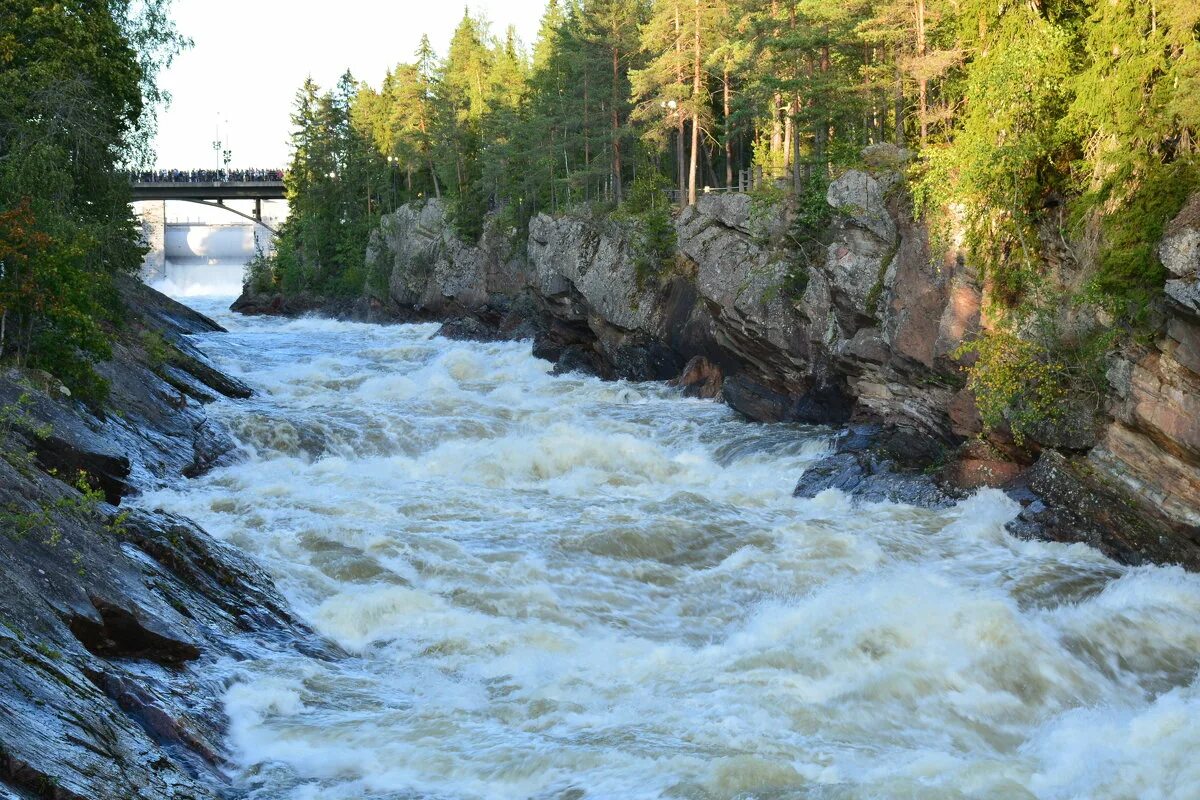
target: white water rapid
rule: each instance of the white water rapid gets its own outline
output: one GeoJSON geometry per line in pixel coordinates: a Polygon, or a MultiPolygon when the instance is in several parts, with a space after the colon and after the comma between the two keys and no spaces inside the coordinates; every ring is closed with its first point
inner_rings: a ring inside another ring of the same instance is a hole
{"type": "Polygon", "coordinates": [[[835,490],[806,501],[790,496],[798,475],[827,448],[829,430],[745,423],[721,404],[681,399],[665,386],[557,376],[522,343],[476,344],[437,339],[432,324],[385,327],[317,320],[249,319],[223,311],[228,302],[188,298],[231,330],[197,340],[222,367],[254,386],[256,397],[212,406],[243,446],[239,463],[146,496],[139,502],[187,515],[262,563],[301,616],[351,655],[338,661],[273,655],[229,665],[227,706],[236,782],[255,800],[464,799],[526,800],[981,798],[1165,799],[1200,798],[1200,577],[1172,568],[1124,568],[1086,547],[1016,541],[1002,529],[1017,507],[1000,493],[986,490],[947,512],[889,504],[857,506],[835,490]]]}

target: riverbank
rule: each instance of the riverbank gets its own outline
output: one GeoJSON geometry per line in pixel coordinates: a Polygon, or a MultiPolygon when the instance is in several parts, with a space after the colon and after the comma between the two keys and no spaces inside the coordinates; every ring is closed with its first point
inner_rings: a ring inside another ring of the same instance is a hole
{"type": "Polygon", "coordinates": [[[111,388],[103,408],[86,408],[49,375],[12,370],[0,376],[0,656],[0,797],[64,800],[199,799],[223,797],[227,791],[223,670],[217,664],[254,658],[271,651],[305,650],[318,656],[335,652],[295,619],[267,576],[238,550],[217,541],[184,517],[130,506],[129,498],[185,476],[198,476],[230,458],[235,442],[204,410],[216,398],[248,398],[251,389],[217,370],[189,341],[193,335],[221,331],[214,322],[131,279],[118,284],[128,317],[115,338],[112,359],[97,368],[111,388]]]}
{"type": "Polygon", "coordinates": [[[457,239],[437,201],[407,206],[386,218],[373,236],[366,260],[376,286],[351,299],[245,293],[233,307],[246,314],[313,314],[372,321],[441,320],[444,335],[475,340],[531,338],[535,353],[565,371],[580,370],[606,378],[676,381],[689,394],[718,398],[753,420],[855,425],[871,437],[851,436],[859,453],[841,453],[802,480],[798,492],[828,484],[865,497],[897,482],[925,487],[889,497],[960,497],[981,487],[1003,488],[1027,510],[1009,529],[1018,535],[1089,543],[1124,563],[1177,563],[1200,569],[1200,361],[1200,317],[1183,302],[1196,285],[1195,214],[1182,213],[1162,244],[1163,259],[1174,279],[1165,303],[1156,308],[1157,335],[1104,354],[1103,386],[1082,402],[1070,396],[1057,419],[1015,433],[1006,426],[987,428],[963,369],[975,357],[963,348],[993,324],[985,310],[983,282],[957,247],[930,240],[928,229],[914,219],[901,173],[889,167],[846,171],[827,190],[828,220],[813,236],[820,246],[798,254],[789,209],[736,194],[707,195],[675,219],[677,253],[672,265],[646,275],[631,224],[609,217],[538,215],[521,242],[491,224],[475,245],[457,239]]]}

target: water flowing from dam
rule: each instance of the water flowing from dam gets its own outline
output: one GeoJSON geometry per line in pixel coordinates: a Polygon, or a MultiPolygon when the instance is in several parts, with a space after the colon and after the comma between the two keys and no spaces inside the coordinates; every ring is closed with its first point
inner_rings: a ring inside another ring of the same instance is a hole
{"type": "Polygon", "coordinates": [[[264,653],[226,666],[232,779],[254,800],[461,799],[522,800],[981,798],[1185,798],[1200,782],[1200,578],[1176,568],[1123,568],[1085,546],[1018,541],[1003,530],[1018,506],[998,491],[983,491],[946,511],[856,502],[834,490],[805,501],[790,496],[796,478],[830,446],[828,428],[748,424],[720,403],[683,399],[668,387],[553,375],[526,343],[465,343],[438,338],[435,325],[375,326],[331,321],[240,318],[223,310],[228,301],[188,299],[231,330],[196,340],[222,367],[253,385],[257,396],[211,407],[241,444],[240,459],[201,478],[148,493],[138,502],[183,514],[257,559],[305,621],[348,653],[336,660],[264,653]]]}

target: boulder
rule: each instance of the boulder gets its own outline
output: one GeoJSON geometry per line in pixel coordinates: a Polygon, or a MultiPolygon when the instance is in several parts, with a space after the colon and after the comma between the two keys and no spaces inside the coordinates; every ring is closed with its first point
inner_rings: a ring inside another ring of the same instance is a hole
{"type": "Polygon", "coordinates": [[[872,233],[882,242],[889,245],[894,244],[897,239],[896,225],[886,206],[883,187],[876,178],[859,170],[849,170],[829,184],[826,197],[828,204],[841,216],[854,225],[872,233]]]}
{"type": "Polygon", "coordinates": [[[834,489],[847,493],[860,502],[895,502],[927,508],[939,508],[951,506],[957,500],[937,484],[933,477],[917,469],[903,467],[901,459],[909,459],[918,455],[906,449],[906,442],[889,439],[896,433],[874,426],[850,426],[834,439],[834,452],[809,467],[801,476],[793,493],[797,498],[811,498],[824,491],[834,489]]]}
{"type": "Polygon", "coordinates": [[[1023,505],[1023,511],[1007,528],[1016,536],[1069,543],[1084,542],[1125,565],[1177,563],[1190,570],[1200,570],[1200,527],[1179,524],[1147,508],[1131,502],[1128,493],[1107,482],[1088,460],[1071,460],[1052,450],[1043,453],[1033,467],[1006,487],[1006,491],[1023,505]]]}
{"type": "Polygon", "coordinates": [[[752,420],[766,422],[799,422],[817,424],[842,424],[849,421],[854,403],[841,389],[833,385],[818,385],[800,393],[793,394],[777,391],[756,383],[741,375],[725,378],[722,388],[722,395],[726,403],[752,420]]]}
{"type": "Polygon", "coordinates": [[[720,396],[723,379],[722,370],[703,356],[694,356],[685,366],[682,372],[670,383],[680,389],[685,396],[706,399],[712,399],[720,396]]]}

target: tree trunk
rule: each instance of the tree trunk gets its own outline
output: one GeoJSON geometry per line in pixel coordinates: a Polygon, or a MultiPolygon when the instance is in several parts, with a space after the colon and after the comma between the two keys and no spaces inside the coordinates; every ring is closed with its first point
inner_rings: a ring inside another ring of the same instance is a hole
{"type": "Polygon", "coordinates": [[[692,121],[688,205],[695,205],[697,198],[697,175],[700,123],[701,68],[700,0],[694,0],[694,34],[692,103],[693,109],[692,121]]]}
{"type": "Polygon", "coordinates": [[[927,106],[928,82],[925,72],[925,60],[927,55],[925,7],[925,0],[915,0],[917,25],[916,31],[917,39],[917,53],[920,71],[920,77],[918,83],[920,135],[920,144],[922,148],[925,146],[928,134],[928,110],[927,106]]]}
{"type": "Polygon", "coordinates": [[[905,130],[904,109],[905,103],[903,83],[903,77],[900,65],[900,54],[898,46],[895,53],[894,115],[894,132],[895,144],[901,148],[905,143],[905,130]]]}
{"type": "Polygon", "coordinates": [[[771,115],[772,125],[770,151],[772,158],[770,169],[774,171],[776,163],[783,152],[783,107],[781,95],[777,92],[772,97],[771,115]]]}
{"type": "Polygon", "coordinates": [[[622,170],[622,157],[620,135],[619,92],[619,47],[613,46],[612,52],[611,120],[612,124],[612,161],[613,195],[616,203],[620,204],[623,199],[622,170]]]}
{"type": "MultiPolygon", "coordinates": [[[[686,176],[685,137],[685,125],[682,108],[676,108],[674,112],[677,117],[676,162],[676,169],[678,188],[678,201],[681,206],[685,203],[687,191],[686,176]]],[[[675,15],[674,22],[676,38],[676,60],[677,84],[680,88],[684,85],[683,66],[682,26],[679,0],[675,1],[674,8],[675,15]]]]}
{"type": "MultiPolygon", "coordinates": [[[[802,164],[800,138],[798,135],[793,135],[792,140],[792,153],[791,151],[793,188],[796,193],[802,192],[805,176],[802,164]]],[[[802,101],[798,95],[793,101],[793,113],[798,115],[802,101]]]]}
{"type": "MultiPolygon", "coordinates": [[[[827,105],[818,109],[814,126],[813,163],[814,168],[824,164],[826,160],[830,128],[830,121],[826,114],[828,109],[827,105]]],[[[819,72],[824,76],[831,69],[831,55],[828,43],[821,46],[818,66],[819,72]]]]}
{"type": "Polygon", "coordinates": [[[585,66],[583,78],[583,133],[584,155],[584,174],[585,178],[584,196],[585,202],[591,199],[590,191],[591,187],[591,174],[590,170],[591,160],[590,146],[589,89],[588,73],[585,66]]]}
{"type": "Polygon", "coordinates": [[[793,152],[793,141],[795,137],[794,129],[793,110],[792,105],[790,102],[784,112],[784,133],[781,151],[783,157],[782,162],[782,166],[785,174],[792,168],[793,164],[792,154],[793,152]]]}
{"type": "Polygon", "coordinates": [[[733,133],[730,121],[731,105],[730,75],[728,65],[726,62],[723,73],[723,107],[725,134],[726,188],[732,187],[734,178],[733,147],[733,133]]]}
{"type": "Polygon", "coordinates": [[[701,166],[707,182],[706,185],[715,187],[720,185],[718,178],[715,172],[715,149],[711,151],[706,146],[700,148],[702,162],[701,166]]]}

